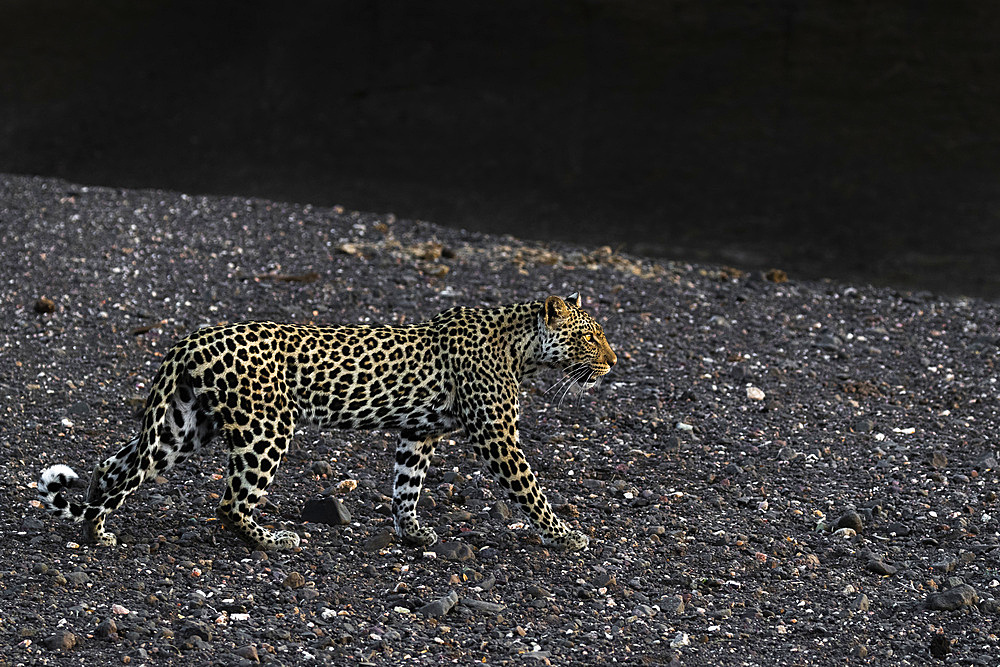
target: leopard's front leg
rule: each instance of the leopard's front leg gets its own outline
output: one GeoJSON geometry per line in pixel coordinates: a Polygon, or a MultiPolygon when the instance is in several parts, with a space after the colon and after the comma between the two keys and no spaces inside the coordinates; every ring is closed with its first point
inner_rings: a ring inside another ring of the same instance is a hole
{"type": "Polygon", "coordinates": [[[507,491],[510,499],[517,502],[528,516],[532,525],[541,533],[543,543],[547,546],[573,551],[585,548],[589,542],[589,538],[581,532],[573,529],[564,521],[555,515],[533,472],[518,445],[517,428],[512,425],[506,428],[482,428],[473,436],[477,455],[485,458],[493,475],[507,491]]]}
{"type": "Polygon", "coordinates": [[[425,476],[434,452],[435,446],[443,434],[422,434],[409,430],[401,432],[396,450],[392,507],[395,529],[398,535],[408,542],[421,546],[429,546],[439,539],[433,528],[421,527],[416,516],[416,509],[425,476]]]}

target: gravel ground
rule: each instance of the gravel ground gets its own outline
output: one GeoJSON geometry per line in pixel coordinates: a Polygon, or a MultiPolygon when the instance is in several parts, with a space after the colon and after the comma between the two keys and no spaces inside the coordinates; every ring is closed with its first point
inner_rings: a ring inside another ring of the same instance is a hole
{"type": "Polygon", "coordinates": [[[48,179],[2,175],[0,182],[0,293],[1,501],[0,664],[468,664],[593,664],[773,665],[995,663],[1000,562],[997,489],[997,390],[1000,308],[990,302],[747,274],[734,269],[640,260],[602,249],[525,243],[379,215],[264,201],[83,187],[48,179]],[[426,317],[452,305],[491,305],[577,291],[604,326],[621,362],[599,389],[564,397],[545,391],[559,379],[551,374],[525,389],[522,444],[558,510],[591,533],[589,550],[568,554],[547,551],[486,476],[459,433],[442,447],[428,478],[421,516],[444,540],[427,554],[392,539],[389,506],[393,433],[301,430],[262,511],[269,521],[295,527],[305,539],[296,553],[252,552],[213,519],[225,458],[218,445],[139,490],[108,522],[125,545],[103,549],[84,543],[82,528],[45,516],[33,501],[39,470],[58,461],[85,472],[136,429],[135,416],[161,356],[182,334],[211,323],[265,318],[303,322],[401,322],[426,317]]]}

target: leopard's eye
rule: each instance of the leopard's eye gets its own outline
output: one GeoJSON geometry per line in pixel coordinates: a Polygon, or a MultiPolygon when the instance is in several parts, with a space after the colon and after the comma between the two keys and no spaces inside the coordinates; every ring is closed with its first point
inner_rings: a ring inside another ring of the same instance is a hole
{"type": "Polygon", "coordinates": [[[596,337],[594,333],[588,333],[585,337],[586,341],[591,343],[596,342],[596,337]]]}

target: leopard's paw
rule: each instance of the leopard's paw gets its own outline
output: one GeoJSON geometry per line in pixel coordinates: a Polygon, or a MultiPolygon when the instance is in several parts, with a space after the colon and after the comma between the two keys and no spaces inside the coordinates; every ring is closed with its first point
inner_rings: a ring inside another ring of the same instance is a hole
{"type": "Polygon", "coordinates": [[[564,534],[554,537],[543,537],[543,544],[552,548],[569,551],[575,551],[583,549],[587,547],[589,543],[589,537],[579,531],[571,530],[564,534]]]}
{"type": "Polygon", "coordinates": [[[402,539],[414,545],[424,547],[429,546],[437,542],[439,538],[436,532],[431,528],[425,526],[416,528],[407,533],[401,534],[402,539]]]}

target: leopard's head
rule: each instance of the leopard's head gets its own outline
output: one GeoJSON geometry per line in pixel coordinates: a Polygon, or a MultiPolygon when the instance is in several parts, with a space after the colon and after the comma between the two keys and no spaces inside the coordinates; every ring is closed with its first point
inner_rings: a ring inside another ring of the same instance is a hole
{"type": "Polygon", "coordinates": [[[599,378],[608,373],[618,360],[611,348],[600,325],[582,309],[579,293],[564,299],[553,295],[546,299],[538,316],[539,346],[538,362],[564,371],[571,380],[586,388],[594,386],[599,378]]]}

